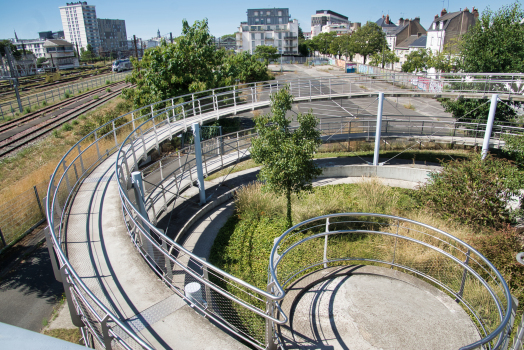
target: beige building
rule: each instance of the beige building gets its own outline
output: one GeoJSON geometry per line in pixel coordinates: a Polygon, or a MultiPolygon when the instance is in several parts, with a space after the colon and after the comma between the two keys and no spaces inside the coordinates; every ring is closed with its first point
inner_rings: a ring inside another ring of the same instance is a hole
{"type": "Polygon", "coordinates": [[[75,57],[75,50],[72,44],[64,40],[56,39],[52,39],[44,41],[44,47],[46,54],[47,61],[44,64],[49,67],[57,68],[58,70],[63,69],[70,69],[79,66],[79,61],[77,57],[75,57]]]}

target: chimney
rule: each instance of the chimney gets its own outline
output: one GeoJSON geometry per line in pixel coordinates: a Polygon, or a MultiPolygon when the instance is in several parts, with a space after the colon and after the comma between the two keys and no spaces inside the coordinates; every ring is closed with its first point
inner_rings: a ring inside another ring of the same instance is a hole
{"type": "Polygon", "coordinates": [[[436,20],[439,16],[437,15],[439,14],[435,15],[434,19],[436,20]]]}
{"type": "Polygon", "coordinates": [[[469,9],[466,7],[464,11],[465,12],[469,13],[469,9]]]}
{"type": "Polygon", "coordinates": [[[400,17],[397,23],[397,26],[399,26],[403,25],[404,18],[403,20],[402,16],[401,19],[400,17]]]}
{"type": "Polygon", "coordinates": [[[422,35],[422,33],[421,32],[417,32],[417,37],[419,37],[419,39],[422,35]]]}
{"type": "Polygon", "coordinates": [[[443,15],[447,14],[447,12],[445,8],[441,11],[441,16],[445,16],[443,15]]]}
{"type": "Polygon", "coordinates": [[[414,21],[420,23],[420,17],[416,17],[415,16],[414,21]]]}
{"type": "Polygon", "coordinates": [[[475,19],[477,19],[479,17],[479,13],[477,9],[474,7],[473,6],[472,14],[473,14],[475,19]]]}
{"type": "Polygon", "coordinates": [[[386,19],[386,24],[390,24],[390,21],[389,14],[387,14],[386,19]]]}

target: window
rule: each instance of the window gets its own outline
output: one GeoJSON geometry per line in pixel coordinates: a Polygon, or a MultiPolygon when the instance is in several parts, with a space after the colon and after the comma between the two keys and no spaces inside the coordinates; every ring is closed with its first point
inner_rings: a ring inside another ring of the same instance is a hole
{"type": "Polygon", "coordinates": [[[266,14],[268,17],[270,15],[270,11],[267,11],[266,14]]]}
{"type": "Polygon", "coordinates": [[[282,18],[280,16],[279,20],[279,24],[283,24],[282,18]]]}
{"type": "Polygon", "coordinates": [[[255,33],[251,33],[251,39],[254,40],[255,40],[255,33]]]}
{"type": "Polygon", "coordinates": [[[282,16],[282,11],[278,11],[278,16],[282,16]]]}
{"type": "Polygon", "coordinates": [[[259,24],[259,18],[256,18],[255,20],[255,24],[259,24]]]}
{"type": "Polygon", "coordinates": [[[258,11],[254,11],[254,16],[258,16],[258,11]]]}
{"type": "MultiPolygon", "coordinates": [[[[271,22],[271,18],[267,18],[267,22],[265,23],[270,24],[271,22]]],[[[269,29],[268,28],[268,30],[269,30],[269,29]]]]}
{"type": "Polygon", "coordinates": [[[261,24],[264,24],[264,18],[261,19],[261,24]]]}

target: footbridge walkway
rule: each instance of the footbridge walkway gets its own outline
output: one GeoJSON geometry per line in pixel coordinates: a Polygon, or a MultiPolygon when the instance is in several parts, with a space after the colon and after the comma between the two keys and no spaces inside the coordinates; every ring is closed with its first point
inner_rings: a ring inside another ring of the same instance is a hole
{"type": "MultiPolygon", "coordinates": [[[[424,287],[438,298],[455,298],[463,305],[451,312],[463,312],[472,321],[466,337],[453,343],[465,349],[484,347],[496,349],[507,346],[513,304],[506,284],[495,268],[472,248],[445,233],[425,225],[394,217],[381,217],[366,213],[374,224],[364,231],[386,237],[394,237],[393,250],[386,255],[371,257],[329,256],[328,252],[328,235],[362,231],[364,226],[343,228],[324,220],[319,231],[311,230],[311,238],[287,232],[281,237],[296,237],[285,249],[278,241],[271,255],[267,289],[257,288],[217,268],[191,252],[180,243],[181,235],[164,233],[156,227],[157,219],[185,196],[195,183],[197,158],[191,146],[182,150],[168,160],[159,160],[146,168],[139,166],[166,141],[190,129],[195,122],[201,124],[238,113],[268,107],[271,93],[283,87],[283,82],[262,82],[206,91],[174,98],[147,106],[115,119],[85,137],[65,154],[51,178],[48,196],[45,203],[48,223],[47,242],[56,259],[52,259],[56,278],[63,282],[73,323],[80,328],[86,345],[98,348],[241,348],[245,346],[259,348],[296,347],[288,342],[298,337],[288,332],[300,331],[292,326],[299,318],[295,307],[301,303],[288,300],[291,294],[298,300],[304,295],[293,294],[299,285],[302,290],[315,290],[327,274],[335,277],[355,275],[357,271],[328,270],[340,266],[361,262],[394,267],[426,281],[424,287]],[[444,279],[442,270],[425,269],[408,261],[395,260],[397,240],[419,245],[448,259],[451,264],[444,279]],[[277,265],[286,266],[282,259],[299,245],[322,241],[321,258],[283,276],[277,265]],[[403,235],[398,227],[417,227],[406,232],[417,232],[420,236],[403,235]],[[132,173],[139,170],[146,186],[132,180],[132,173]],[[324,276],[315,275],[321,267],[326,271],[324,276]],[[145,198],[143,208],[139,199],[145,198]]],[[[486,97],[498,93],[500,101],[522,98],[522,92],[517,89],[524,76],[493,76],[488,79],[457,75],[440,78],[426,91],[409,83],[414,76],[399,74],[395,76],[352,76],[337,78],[286,81],[295,102],[365,96],[425,95],[486,97]]],[[[419,120],[378,120],[324,124],[321,129],[324,142],[339,142],[352,139],[402,138],[428,142],[479,144],[487,133],[490,148],[503,146],[502,134],[521,134],[519,126],[493,125],[491,131],[481,124],[419,120]]],[[[251,129],[201,142],[204,173],[209,174],[249,156],[250,139],[254,136],[251,129]]],[[[368,273],[393,278],[390,273],[362,269],[368,273]]],[[[414,283],[411,277],[399,278],[402,283],[414,283]]],[[[298,336],[311,341],[311,335],[303,332],[298,336]]],[[[375,171],[380,167],[364,165],[375,171]]],[[[231,192],[218,202],[231,197],[231,192]]]]}

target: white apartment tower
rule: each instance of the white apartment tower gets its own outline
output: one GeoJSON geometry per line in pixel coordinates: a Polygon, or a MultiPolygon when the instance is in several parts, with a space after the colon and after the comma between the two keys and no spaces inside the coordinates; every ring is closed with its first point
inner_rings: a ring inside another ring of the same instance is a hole
{"type": "Polygon", "coordinates": [[[256,46],[262,45],[273,46],[277,48],[279,54],[288,55],[298,55],[298,21],[295,19],[290,21],[289,8],[263,8],[261,9],[247,9],[247,22],[242,22],[236,34],[236,38],[237,52],[247,51],[253,54],[255,50],[256,46]]]}
{"type": "Polygon", "coordinates": [[[94,52],[98,53],[100,48],[100,39],[95,7],[94,5],[89,5],[84,0],[79,2],[71,3],[67,3],[66,6],[59,7],[63,26],[65,40],[73,43],[75,47],[86,49],[89,43],[93,48],[94,52]]]}

